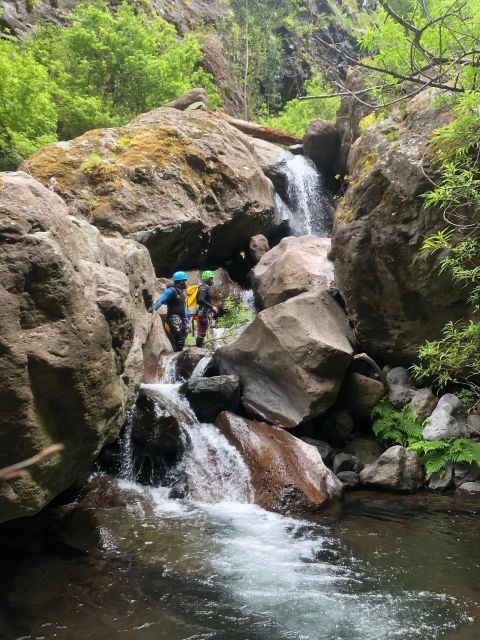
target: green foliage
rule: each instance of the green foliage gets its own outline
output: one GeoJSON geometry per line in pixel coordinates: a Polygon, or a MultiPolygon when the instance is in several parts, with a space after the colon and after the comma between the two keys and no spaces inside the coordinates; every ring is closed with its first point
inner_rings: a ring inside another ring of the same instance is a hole
{"type": "Polygon", "coordinates": [[[444,473],[446,465],[450,462],[455,463],[463,462],[471,464],[473,462],[480,463],[480,442],[464,438],[452,438],[447,440],[429,441],[420,440],[409,445],[409,450],[416,452],[419,456],[420,462],[425,468],[427,475],[429,476],[435,473],[441,477],[444,473]]]}
{"type": "Polygon", "coordinates": [[[373,423],[372,428],[374,433],[379,440],[388,445],[395,444],[406,446],[410,443],[421,438],[422,427],[418,422],[408,405],[399,410],[395,409],[385,396],[372,410],[373,423]]]}
{"type": "MultiPolygon", "coordinates": [[[[434,69],[440,83],[451,81],[466,90],[475,89],[478,81],[478,55],[480,35],[480,0],[397,0],[389,5],[396,13],[400,20],[380,6],[373,15],[369,25],[360,39],[360,46],[369,54],[365,62],[380,69],[406,76],[410,76],[429,69],[434,69]]],[[[397,89],[402,83],[402,79],[389,74],[372,72],[368,81],[373,85],[383,84],[377,95],[384,95],[397,89]]]]}
{"type": "Polygon", "coordinates": [[[398,410],[393,407],[386,396],[372,409],[373,424],[372,428],[377,438],[388,446],[395,445],[401,445],[418,454],[420,463],[423,465],[428,476],[435,474],[442,476],[448,463],[467,462],[465,463],[480,462],[480,442],[464,438],[453,438],[445,440],[427,441],[422,439],[422,427],[418,422],[408,405],[398,410]]]}
{"type": "Polygon", "coordinates": [[[33,56],[14,41],[0,39],[0,169],[7,169],[16,167],[21,159],[29,155],[42,146],[56,139],[57,112],[52,100],[52,87],[45,68],[36,62],[33,56]]]}
{"type": "Polygon", "coordinates": [[[476,381],[480,372],[480,323],[474,322],[464,323],[451,321],[444,327],[441,340],[427,341],[418,350],[419,364],[411,366],[411,371],[417,380],[432,379],[438,387],[442,388],[451,383],[466,384],[470,385],[472,393],[478,393],[476,381]]]}
{"type": "Polygon", "coordinates": [[[251,321],[254,319],[255,315],[247,306],[244,302],[238,302],[231,297],[227,297],[224,302],[223,305],[224,314],[217,320],[216,325],[218,328],[234,329],[251,321]]]}
{"type": "Polygon", "coordinates": [[[96,127],[121,125],[140,113],[162,105],[195,86],[202,86],[207,89],[213,107],[219,106],[219,98],[210,75],[202,69],[202,37],[193,33],[179,39],[174,27],[158,17],[153,11],[151,2],[136,0],[132,2],[123,1],[113,14],[106,0],[80,3],[72,13],[69,28],[39,27],[30,42],[0,41],[0,155],[4,162],[14,155],[17,162],[44,144],[57,138],[71,138],[96,127]]]}
{"type": "MultiPolygon", "coordinates": [[[[307,126],[313,119],[321,119],[334,121],[339,105],[339,97],[333,97],[320,100],[304,100],[294,99],[286,103],[279,115],[269,118],[260,118],[259,121],[263,124],[270,127],[282,130],[301,137],[304,133],[307,126]]],[[[305,81],[306,95],[327,95],[332,93],[332,89],[327,85],[317,76],[310,81],[305,81]]]]}

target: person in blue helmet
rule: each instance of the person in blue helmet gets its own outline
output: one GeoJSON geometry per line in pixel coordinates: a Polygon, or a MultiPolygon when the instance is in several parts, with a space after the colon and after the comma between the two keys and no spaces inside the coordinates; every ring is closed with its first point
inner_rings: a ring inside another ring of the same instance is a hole
{"type": "Polygon", "coordinates": [[[173,274],[173,283],[169,285],[158,301],[154,305],[154,310],[157,311],[161,305],[166,304],[167,308],[166,322],[173,341],[174,350],[178,352],[183,350],[187,333],[189,329],[189,319],[185,302],[186,297],[185,293],[186,289],[188,276],[184,271],[178,271],[173,274]]]}

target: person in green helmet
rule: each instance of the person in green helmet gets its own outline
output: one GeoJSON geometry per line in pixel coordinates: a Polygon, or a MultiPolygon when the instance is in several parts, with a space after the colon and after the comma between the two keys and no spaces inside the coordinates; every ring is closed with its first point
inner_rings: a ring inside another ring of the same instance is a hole
{"type": "Polygon", "coordinates": [[[197,300],[198,304],[197,317],[198,315],[198,322],[196,342],[196,347],[203,347],[205,336],[209,326],[209,320],[213,314],[218,314],[218,308],[212,304],[211,297],[211,289],[214,279],[214,273],[209,270],[204,270],[201,276],[202,283],[199,287],[197,300]]]}

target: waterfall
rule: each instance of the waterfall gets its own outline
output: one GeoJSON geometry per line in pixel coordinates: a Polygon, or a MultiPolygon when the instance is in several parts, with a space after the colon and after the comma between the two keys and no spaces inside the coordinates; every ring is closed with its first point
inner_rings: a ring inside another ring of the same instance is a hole
{"type": "Polygon", "coordinates": [[[284,152],[278,169],[285,176],[286,184],[286,202],[277,194],[275,203],[278,212],[282,219],[288,217],[291,230],[294,235],[302,235],[306,234],[326,237],[330,237],[334,209],[323,176],[318,171],[311,160],[302,155],[294,155],[289,152],[284,152]]]}
{"type": "Polygon", "coordinates": [[[196,379],[204,376],[205,373],[212,360],[212,356],[203,356],[199,361],[194,368],[190,377],[190,379],[196,379]]]}
{"type": "MultiPolygon", "coordinates": [[[[180,392],[181,383],[171,381],[173,376],[175,355],[170,355],[164,369],[164,382],[156,384],[142,384],[140,392],[147,395],[158,404],[159,411],[166,411],[178,421],[184,431],[186,450],[181,461],[173,471],[173,475],[186,477],[189,494],[193,499],[206,503],[228,502],[249,503],[254,502],[249,470],[238,451],[213,424],[200,423],[186,398],[180,392]]],[[[126,426],[123,436],[121,458],[122,468],[120,474],[122,478],[134,480],[133,468],[132,425],[130,420],[126,426]]],[[[194,373],[199,377],[212,358],[204,357],[198,364],[194,373]]]]}

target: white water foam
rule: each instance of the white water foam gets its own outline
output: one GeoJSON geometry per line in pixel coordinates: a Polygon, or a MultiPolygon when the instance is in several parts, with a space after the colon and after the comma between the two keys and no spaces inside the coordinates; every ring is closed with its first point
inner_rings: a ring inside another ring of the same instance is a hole
{"type": "MultiPolygon", "coordinates": [[[[329,237],[333,214],[333,207],[330,201],[323,177],[318,171],[311,160],[302,155],[294,155],[289,152],[283,152],[282,167],[287,180],[287,191],[288,203],[287,210],[283,209],[282,214],[286,215],[289,210],[290,227],[294,235],[312,234],[321,237],[329,237]]],[[[279,206],[277,202],[277,211],[279,206]]]]}

